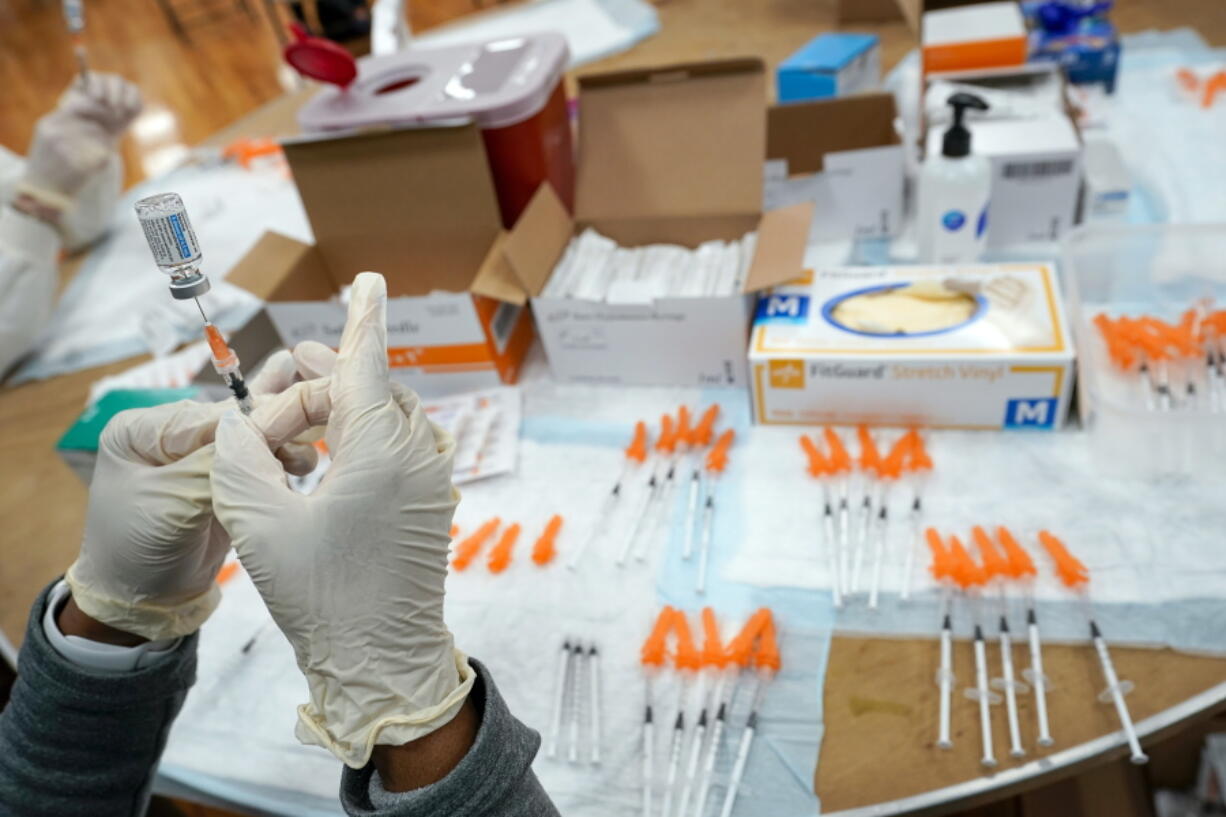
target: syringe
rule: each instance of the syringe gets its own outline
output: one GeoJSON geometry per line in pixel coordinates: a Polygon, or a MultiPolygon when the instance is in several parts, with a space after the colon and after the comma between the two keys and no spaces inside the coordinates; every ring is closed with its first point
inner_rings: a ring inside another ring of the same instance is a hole
{"type": "Polygon", "coordinates": [[[997,529],[997,537],[1005,551],[1011,577],[1025,584],[1028,607],[1026,611],[1028,642],[1031,664],[1022,674],[1033,686],[1038,730],[1037,743],[1041,746],[1053,745],[1047,711],[1046,690],[1048,682],[1043,670],[1041,643],[1033,592],[1033,581],[1037,571],[1029,555],[1007,528],[1000,525],[997,529]]]}
{"type": "Polygon", "coordinates": [[[204,322],[204,329],[214,368],[234,395],[240,409],[245,414],[250,413],[254,406],[240,369],[238,357],[228,346],[219,331],[210,321],[198,298],[210,290],[209,280],[200,270],[202,254],[181,197],[174,193],[164,193],[142,199],[135,203],[136,212],[157,267],[170,277],[170,290],[172,297],[178,300],[194,300],[204,322]]]}
{"type": "Polygon", "coordinates": [[[63,0],[62,6],[67,30],[70,36],[75,57],[79,67],[83,87],[88,88],[88,65],[84,43],[84,34],[85,24],[84,17],[83,0],[63,0]]]}
{"type": "Polygon", "coordinates": [[[240,411],[244,414],[250,414],[255,405],[241,373],[238,356],[230,349],[218,329],[206,317],[204,327],[214,369],[233,394],[240,411]]]}
{"type": "Polygon", "coordinates": [[[602,504],[595,522],[579,547],[572,554],[567,563],[568,569],[573,570],[577,568],[585,553],[593,543],[602,538],[606,532],[607,525],[620,499],[623,483],[634,469],[643,465],[647,458],[647,429],[644,421],[637,421],[635,428],[634,435],[630,444],[625,450],[625,461],[620,475],[602,504]]]}

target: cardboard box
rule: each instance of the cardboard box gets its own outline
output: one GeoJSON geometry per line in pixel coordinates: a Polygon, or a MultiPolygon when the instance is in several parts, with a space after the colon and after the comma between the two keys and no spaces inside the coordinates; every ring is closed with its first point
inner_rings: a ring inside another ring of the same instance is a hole
{"type": "Polygon", "coordinates": [[[470,124],[449,127],[424,127],[287,141],[283,146],[317,242],[313,246],[273,233],[266,233],[226,278],[266,301],[265,312],[286,346],[309,338],[337,347],[347,312],[338,295],[360,271],[375,270],[388,281],[388,341],[392,378],[429,397],[514,383],[533,335],[526,291],[509,265],[504,246],[515,237],[531,243],[534,237],[519,235],[519,226],[504,233],[479,129],[470,124]]]}
{"type": "Polygon", "coordinates": [[[836,19],[840,25],[863,23],[880,23],[904,20],[912,31],[919,31],[920,19],[924,3],[920,0],[838,0],[836,8],[836,19]]]}
{"type": "Polygon", "coordinates": [[[765,197],[767,210],[802,202],[813,202],[814,209],[809,238],[816,241],[883,238],[895,235],[903,219],[904,172],[904,149],[894,124],[897,115],[893,94],[879,93],[850,98],[772,107],[768,113],[767,163],[765,197]]]}
{"type": "Polygon", "coordinates": [[[761,296],[756,314],[749,353],[755,421],[764,424],[870,423],[989,430],[1016,428],[1057,429],[1067,414],[1074,373],[1074,357],[1055,272],[1047,264],[1004,264],[960,267],[849,267],[820,269],[761,296]],[[973,293],[974,308],[966,322],[943,330],[902,336],[871,334],[842,325],[835,313],[843,299],[920,282],[953,280],[973,293]]]}
{"type": "Polygon", "coordinates": [[[877,88],[880,84],[881,74],[879,38],[873,34],[825,33],[813,39],[778,65],[776,73],[778,102],[792,102],[846,96],[877,88]]]}
{"type": "Polygon", "coordinates": [[[762,163],[766,148],[765,67],[758,59],[732,59],[584,76],[580,78],[580,142],[575,215],[572,219],[549,188],[541,189],[506,242],[505,252],[517,277],[532,296],[532,310],[554,376],[561,380],[611,384],[740,386],[746,384],[745,349],[751,311],[751,293],[795,277],[800,273],[812,207],[805,204],[763,213],[762,163]],[[572,236],[589,226],[627,247],[656,243],[673,243],[692,247],[711,239],[732,240],[756,230],[759,237],[742,295],[706,298],[663,298],[644,305],[539,297],[544,286],[572,236]]]}
{"type": "Polygon", "coordinates": [[[932,129],[937,123],[948,124],[952,119],[952,110],[946,101],[955,93],[964,91],[979,95],[991,107],[986,111],[967,110],[966,122],[973,123],[983,120],[1031,118],[1053,112],[1069,112],[1066,82],[1058,66],[1051,63],[1030,63],[1025,66],[971,71],[935,72],[925,78],[924,114],[927,126],[932,129]]]}
{"type": "Polygon", "coordinates": [[[1027,61],[1027,28],[1018,2],[991,2],[925,11],[922,18],[921,49],[924,72],[956,71],[1022,65],[1027,61]]]}

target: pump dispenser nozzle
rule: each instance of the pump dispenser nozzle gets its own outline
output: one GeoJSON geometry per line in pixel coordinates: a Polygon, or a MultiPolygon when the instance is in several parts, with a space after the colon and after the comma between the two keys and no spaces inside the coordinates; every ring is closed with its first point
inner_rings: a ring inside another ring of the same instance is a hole
{"type": "Polygon", "coordinates": [[[980,97],[964,92],[960,92],[951,96],[946,102],[953,108],[953,125],[944,133],[942,152],[944,156],[953,158],[964,157],[970,154],[971,144],[971,133],[964,123],[965,113],[968,108],[986,112],[989,108],[988,103],[980,97]]]}

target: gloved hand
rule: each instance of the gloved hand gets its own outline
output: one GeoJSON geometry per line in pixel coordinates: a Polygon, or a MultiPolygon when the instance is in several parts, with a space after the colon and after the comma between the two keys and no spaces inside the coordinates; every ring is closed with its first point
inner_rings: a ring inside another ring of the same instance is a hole
{"type": "MultiPolygon", "coordinates": [[[[439,729],[453,718],[469,694],[475,676],[442,619],[451,519],[459,496],[451,482],[454,439],[427,420],[416,394],[389,381],[386,336],[386,284],[382,276],[365,272],[355,279],[346,325],[326,392],[287,394],[278,400],[300,410],[298,427],[269,428],[260,417],[228,413],[218,426],[213,476],[214,508],[276,623],[290,641],[309,688],[309,703],[299,707],[298,740],[329,749],[350,767],[361,768],[369,761],[374,745],[402,745],[439,729]],[[311,495],[294,493],[269,449],[325,418],[332,466],[311,495]]],[[[312,360],[324,369],[330,365],[326,351],[312,360]]]]}
{"type": "MultiPolygon", "coordinates": [[[[213,516],[209,477],[213,456],[212,441],[218,420],[234,403],[229,400],[213,404],[185,401],[150,408],[125,411],[112,418],[101,435],[80,554],[66,575],[75,603],[88,616],[112,627],[155,641],[195,632],[215,607],[220,597],[214,578],[230,545],[228,536],[213,516]]],[[[267,396],[287,390],[297,374],[289,351],[275,353],[250,384],[260,422],[275,430],[296,421],[297,413],[287,413],[285,401],[269,401],[267,396]]],[[[299,474],[309,473],[317,462],[313,446],[290,442],[278,451],[288,471],[299,474]]],[[[297,384],[294,395],[326,387],[326,381],[297,384]]]]}
{"type": "Polygon", "coordinates": [[[61,97],[57,108],[38,120],[27,160],[26,174],[18,190],[37,198],[46,205],[65,210],[70,206],[72,197],[92,174],[103,167],[123,133],[143,107],[137,86],[116,75],[90,73],[87,86],[77,78],[61,97]]]}

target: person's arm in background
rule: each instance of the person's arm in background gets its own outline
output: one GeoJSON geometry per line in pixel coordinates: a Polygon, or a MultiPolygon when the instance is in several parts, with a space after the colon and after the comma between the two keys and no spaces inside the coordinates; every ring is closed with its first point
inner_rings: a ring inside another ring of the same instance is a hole
{"type": "Polygon", "coordinates": [[[340,797],[348,814],[369,817],[521,817],[558,814],[530,768],[540,737],[510,714],[486,669],[457,650],[443,617],[451,520],[459,497],[451,482],[455,440],[428,420],[415,393],[389,381],[386,330],[386,283],[380,274],[364,273],[355,278],[339,355],[318,344],[302,344],[294,351],[300,371],[328,377],[328,388],[304,394],[299,421],[270,430],[258,417],[229,412],[218,425],[212,484],[214,509],[273,618],[291,644],[308,686],[309,701],[300,706],[296,734],[302,742],[326,748],[346,764],[340,797]],[[310,496],[291,491],[271,450],[310,427],[324,425],[332,463],[325,478],[310,496]]]}
{"type": "Polygon", "coordinates": [[[142,107],[138,89],[118,76],[92,73],[87,89],[76,82],[64,93],[56,109],[42,118],[36,127],[24,173],[12,201],[0,206],[0,377],[23,355],[51,315],[57,283],[57,264],[65,233],[75,242],[92,240],[106,222],[106,213],[114,203],[114,153],[116,142],[142,107]],[[91,195],[79,196],[86,187],[91,195]]]}
{"type": "MultiPolygon", "coordinates": [[[[8,705],[0,715],[0,814],[27,817],[139,817],[147,805],[155,766],[195,673],[196,631],[218,601],[215,577],[230,543],[213,516],[209,483],[213,432],[225,405],[184,402],[125,412],[115,416],[102,435],[80,555],[63,582],[57,582],[36,600],[19,658],[17,678],[8,705]]],[[[295,379],[294,362],[287,351],[273,356],[251,383],[253,395],[285,391],[295,379]]],[[[314,448],[291,443],[277,452],[288,471],[304,474],[314,467],[314,448]]],[[[280,403],[272,399],[256,407],[263,421],[276,426],[280,403]]],[[[295,391],[283,396],[293,402],[295,391]]]]}

